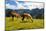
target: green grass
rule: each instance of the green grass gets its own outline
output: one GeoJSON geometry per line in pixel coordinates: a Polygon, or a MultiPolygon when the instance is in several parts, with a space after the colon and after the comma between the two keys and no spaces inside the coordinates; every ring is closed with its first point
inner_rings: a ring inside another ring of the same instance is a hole
{"type": "Polygon", "coordinates": [[[6,29],[7,31],[10,30],[15,30],[26,29],[40,29],[44,28],[44,22],[43,21],[45,20],[41,19],[33,19],[33,23],[31,23],[31,19],[28,19],[25,23],[21,21],[23,20],[20,20],[23,18],[17,18],[19,19],[16,18],[15,17],[13,22],[11,17],[6,17],[6,29]],[[27,23],[27,21],[28,21],[28,22],[27,23]]]}

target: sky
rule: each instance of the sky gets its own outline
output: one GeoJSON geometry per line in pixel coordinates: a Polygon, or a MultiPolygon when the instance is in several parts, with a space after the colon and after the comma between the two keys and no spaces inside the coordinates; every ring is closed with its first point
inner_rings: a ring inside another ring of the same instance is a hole
{"type": "Polygon", "coordinates": [[[19,9],[27,9],[31,10],[32,9],[39,8],[39,9],[43,8],[43,3],[39,3],[28,1],[24,0],[26,1],[22,1],[14,0],[6,0],[6,9],[14,9],[12,10],[19,9]]]}

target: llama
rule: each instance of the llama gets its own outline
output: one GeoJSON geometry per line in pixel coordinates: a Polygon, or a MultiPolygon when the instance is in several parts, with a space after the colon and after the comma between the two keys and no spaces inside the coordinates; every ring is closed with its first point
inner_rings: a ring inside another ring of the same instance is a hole
{"type": "Polygon", "coordinates": [[[25,13],[21,16],[23,17],[22,20],[23,22],[24,18],[28,18],[26,19],[30,18],[33,23],[32,17],[29,13],[25,13]]]}

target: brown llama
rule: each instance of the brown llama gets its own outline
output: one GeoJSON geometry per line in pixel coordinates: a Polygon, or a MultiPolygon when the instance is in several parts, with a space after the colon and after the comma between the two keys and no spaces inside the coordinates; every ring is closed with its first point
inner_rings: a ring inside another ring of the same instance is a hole
{"type": "Polygon", "coordinates": [[[20,14],[15,11],[13,11],[11,12],[12,18],[13,21],[15,16],[16,17],[18,18],[21,17],[20,14]]]}
{"type": "Polygon", "coordinates": [[[25,13],[21,16],[23,17],[22,20],[23,22],[24,18],[28,18],[26,19],[30,18],[33,23],[32,17],[29,13],[25,13]]]}

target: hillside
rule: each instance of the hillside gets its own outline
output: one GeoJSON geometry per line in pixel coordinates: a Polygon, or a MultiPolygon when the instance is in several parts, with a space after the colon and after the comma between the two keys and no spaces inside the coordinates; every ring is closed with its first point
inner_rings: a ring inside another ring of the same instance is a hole
{"type": "MultiPolygon", "coordinates": [[[[33,18],[43,18],[44,16],[44,8],[40,9],[36,8],[31,10],[27,9],[20,9],[14,10],[21,15],[24,13],[30,13],[28,14],[32,15],[33,18]]],[[[6,16],[10,16],[9,12],[14,11],[11,9],[6,9],[5,12],[6,12],[6,16]]]]}

